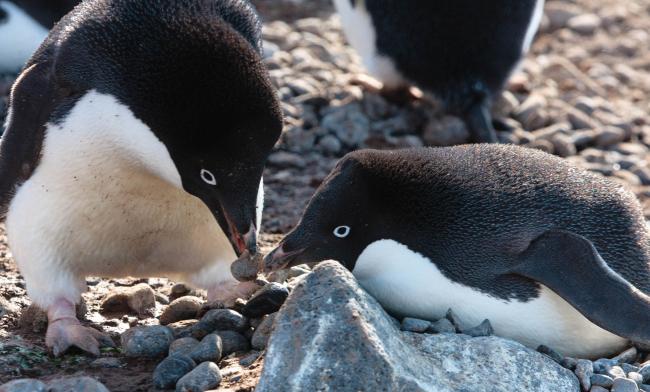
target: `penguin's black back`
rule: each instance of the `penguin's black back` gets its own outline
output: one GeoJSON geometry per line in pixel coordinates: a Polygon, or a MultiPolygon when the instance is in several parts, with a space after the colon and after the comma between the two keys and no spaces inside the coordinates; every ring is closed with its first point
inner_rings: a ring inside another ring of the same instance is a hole
{"type": "Polygon", "coordinates": [[[393,214],[390,222],[397,222],[392,238],[429,257],[451,278],[505,298],[516,297],[523,300],[536,296],[535,284],[522,285],[521,277],[511,279],[501,276],[498,283],[492,280],[516,263],[516,257],[524,251],[534,239],[548,230],[560,229],[584,236],[593,243],[605,262],[638,288],[650,294],[650,252],[648,232],[641,208],[633,194],[601,176],[586,172],[546,153],[519,147],[500,145],[469,145],[447,148],[428,148],[389,152],[368,150],[351,153],[351,158],[361,163],[372,200],[370,210],[393,214]]]}
{"type": "MultiPolygon", "coordinates": [[[[391,58],[400,72],[408,79],[439,96],[449,106],[449,110],[461,112],[483,95],[489,97],[501,89],[510,73],[521,58],[525,35],[536,5],[536,0],[456,0],[452,1],[422,0],[365,0],[365,5],[372,18],[376,36],[376,44],[378,52],[391,58]]],[[[360,0],[350,0],[356,3],[360,0]]]]}

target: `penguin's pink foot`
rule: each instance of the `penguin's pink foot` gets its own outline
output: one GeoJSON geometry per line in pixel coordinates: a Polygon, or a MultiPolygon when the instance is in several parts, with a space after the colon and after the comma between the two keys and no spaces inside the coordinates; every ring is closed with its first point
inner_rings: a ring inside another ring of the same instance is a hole
{"type": "Polygon", "coordinates": [[[101,332],[91,328],[82,326],[78,319],[76,318],[74,304],[62,299],[56,301],[53,305],[48,308],[48,327],[46,335],[46,344],[48,348],[52,350],[53,354],[58,357],[64,353],[73,346],[96,356],[100,356],[100,347],[114,347],[113,341],[106,335],[101,332]]]}

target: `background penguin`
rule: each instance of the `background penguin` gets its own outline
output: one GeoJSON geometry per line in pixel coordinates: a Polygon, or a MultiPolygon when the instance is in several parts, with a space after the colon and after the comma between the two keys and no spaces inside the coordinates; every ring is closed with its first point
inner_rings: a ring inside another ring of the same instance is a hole
{"type": "Polygon", "coordinates": [[[6,209],[6,226],[9,246],[25,280],[31,300],[48,311],[49,323],[46,342],[57,355],[71,345],[98,354],[98,331],[82,327],[74,315],[74,306],[85,289],[85,276],[166,276],[208,289],[208,295],[214,299],[242,295],[235,290],[249,288],[233,279],[229,266],[241,253],[255,254],[262,202],[262,175],[264,162],[281,133],[282,121],[279,103],[261,58],[260,20],[246,1],[180,0],[134,1],[130,0],[87,0],[60,21],[13,85],[6,133],[0,145],[0,205],[6,209]]]}
{"type": "Polygon", "coordinates": [[[311,200],[300,222],[264,260],[267,270],[327,259],[339,260],[352,271],[362,285],[389,310],[397,314],[434,320],[444,317],[449,307],[471,326],[489,318],[496,334],[514,339],[534,348],[542,344],[558,349],[565,355],[579,357],[599,357],[622,349],[629,340],[650,343],[650,253],[648,232],[641,208],[633,195],[602,177],[582,171],[551,155],[521,147],[485,144],[455,147],[388,151],[363,150],[348,154],[336,167],[311,200]]]}
{"type": "Polygon", "coordinates": [[[441,1],[421,0],[334,0],[345,33],[350,43],[359,53],[369,72],[384,83],[384,89],[389,91],[404,90],[411,82],[440,98],[448,110],[464,119],[474,142],[497,142],[489,110],[491,98],[500,92],[508,77],[529,48],[542,17],[544,0],[498,0],[492,1],[470,0],[441,1]]]}
{"type": "Polygon", "coordinates": [[[0,0],[0,72],[15,72],[21,69],[30,56],[39,46],[47,36],[48,32],[54,24],[73,8],[80,1],[76,0],[0,0]]]}

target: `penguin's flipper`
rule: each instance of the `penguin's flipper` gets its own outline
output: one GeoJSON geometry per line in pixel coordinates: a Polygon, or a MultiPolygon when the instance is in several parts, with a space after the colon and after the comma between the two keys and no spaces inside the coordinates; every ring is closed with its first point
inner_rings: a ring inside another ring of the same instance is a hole
{"type": "Polygon", "coordinates": [[[497,143],[498,141],[495,129],[492,124],[492,119],[487,100],[483,99],[478,99],[464,113],[462,117],[470,133],[471,141],[477,143],[497,143]]]}
{"type": "Polygon", "coordinates": [[[544,233],[532,242],[526,250],[518,256],[519,262],[510,272],[535,280],[554,291],[594,324],[619,336],[641,343],[650,343],[650,297],[638,289],[608,266],[590,241],[580,235],[560,230],[552,230],[544,233]]]}
{"type": "Polygon", "coordinates": [[[57,91],[51,77],[51,64],[46,62],[34,64],[24,70],[14,84],[10,99],[10,110],[6,129],[0,140],[0,218],[4,216],[9,203],[17,186],[28,179],[31,175],[38,163],[45,132],[45,126],[57,100],[57,91]]]}

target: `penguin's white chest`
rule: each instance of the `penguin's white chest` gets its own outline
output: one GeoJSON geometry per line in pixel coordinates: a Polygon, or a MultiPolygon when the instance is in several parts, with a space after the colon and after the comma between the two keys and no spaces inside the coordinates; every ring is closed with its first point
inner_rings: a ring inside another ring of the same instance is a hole
{"type": "Polygon", "coordinates": [[[24,11],[13,3],[0,0],[0,8],[6,12],[7,16],[6,20],[0,20],[0,71],[13,72],[21,69],[27,60],[47,36],[48,30],[42,26],[33,19],[24,11]]]}
{"type": "Polygon", "coordinates": [[[448,309],[452,308],[467,328],[477,325],[485,319],[489,319],[497,335],[513,339],[533,348],[543,344],[561,351],[564,355],[580,357],[597,357],[612,353],[625,346],[626,340],[600,328],[589,321],[555,293],[543,286],[539,297],[528,302],[505,301],[446,278],[435,264],[420,254],[393,240],[380,240],[369,245],[358,258],[353,273],[361,285],[385,307],[396,314],[434,320],[444,317],[448,309]]]}
{"type": "Polygon", "coordinates": [[[10,205],[7,217],[8,241],[16,260],[30,287],[52,285],[51,277],[61,270],[74,277],[95,276],[165,276],[181,279],[206,288],[233,279],[228,267],[236,257],[228,240],[213,216],[203,202],[182,190],[179,174],[165,147],[145,125],[111,96],[90,92],[78,102],[62,123],[48,124],[40,163],[30,179],[20,187],[10,205]]]}
{"type": "Polygon", "coordinates": [[[350,0],[334,0],[341,22],[343,30],[350,44],[358,53],[362,59],[364,65],[370,74],[377,78],[388,88],[397,88],[403,86],[406,82],[391,59],[379,53],[376,47],[376,34],[372,19],[366,9],[364,0],[358,0],[356,7],[353,7],[350,0]]]}

